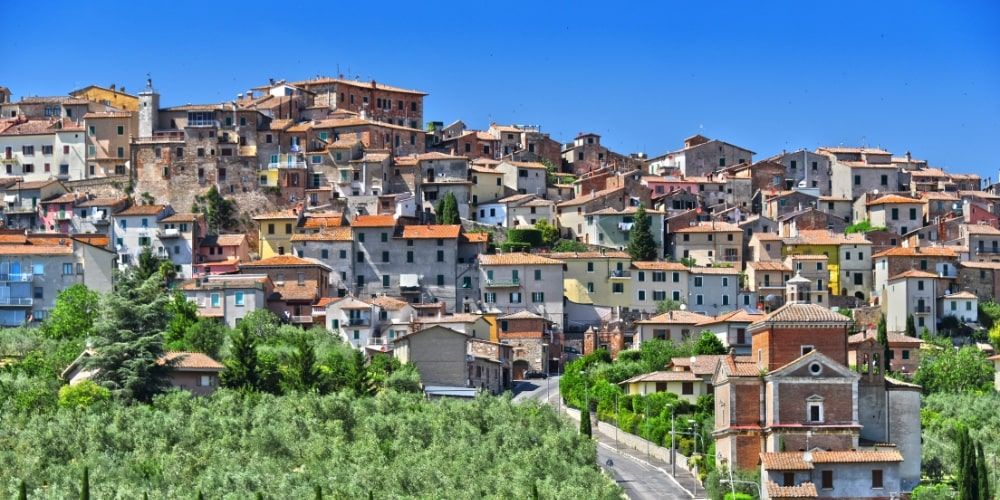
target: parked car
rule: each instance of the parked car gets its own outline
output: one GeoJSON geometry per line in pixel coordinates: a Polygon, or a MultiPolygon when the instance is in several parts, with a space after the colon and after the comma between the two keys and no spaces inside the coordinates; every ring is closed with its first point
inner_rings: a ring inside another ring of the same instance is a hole
{"type": "Polygon", "coordinates": [[[549,376],[545,372],[538,370],[530,370],[525,372],[524,379],[545,379],[549,376]]]}

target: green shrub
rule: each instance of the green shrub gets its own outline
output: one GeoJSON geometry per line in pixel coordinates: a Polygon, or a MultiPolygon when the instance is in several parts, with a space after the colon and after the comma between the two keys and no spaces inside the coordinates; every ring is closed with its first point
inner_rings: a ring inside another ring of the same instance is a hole
{"type": "Polygon", "coordinates": [[[110,390],[90,380],[85,380],[73,385],[66,385],[60,388],[58,398],[59,406],[66,408],[85,408],[102,401],[110,400],[111,395],[110,390]]]}
{"type": "Polygon", "coordinates": [[[543,246],[543,236],[541,230],[534,228],[515,229],[513,228],[507,230],[507,243],[516,243],[527,244],[530,248],[543,246]]]}

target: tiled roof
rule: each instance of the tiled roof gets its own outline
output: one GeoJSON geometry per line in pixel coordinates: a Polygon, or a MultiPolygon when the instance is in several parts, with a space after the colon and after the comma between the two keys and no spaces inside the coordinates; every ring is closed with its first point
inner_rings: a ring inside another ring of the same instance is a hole
{"type": "Polygon", "coordinates": [[[805,460],[803,456],[804,452],[767,452],[759,454],[763,467],[769,470],[784,471],[799,471],[812,470],[813,466],[811,462],[805,460]]]}
{"type": "Polygon", "coordinates": [[[871,201],[867,202],[868,206],[882,205],[887,204],[924,204],[922,200],[910,198],[894,194],[892,195],[886,195],[871,201]]]}
{"type": "Polygon", "coordinates": [[[244,263],[240,267],[262,267],[285,266],[298,266],[317,265],[317,263],[313,261],[304,259],[293,255],[279,255],[268,258],[250,262],[244,263]]]}
{"type": "Polygon", "coordinates": [[[287,85],[298,87],[302,87],[306,89],[312,86],[334,84],[346,85],[366,89],[374,88],[380,90],[391,92],[406,93],[418,95],[422,96],[427,95],[425,92],[382,84],[375,81],[368,81],[352,80],[328,77],[316,77],[318,78],[297,81],[293,82],[288,82],[287,85]]]}
{"type": "Polygon", "coordinates": [[[541,254],[542,255],[549,258],[561,260],[586,259],[599,259],[604,258],[627,259],[631,258],[627,252],[613,251],[603,252],[591,251],[589,252],[557,252],[541,254]]]}
{"type": "Polygon", "coordinates": [[[176,213],[160,220],[160,222],[191,222],[200,219],[204,219],[204,214],[188,213],[176,213]]]}
{"type": "Polygon", "coordinates": [[[846,325],[851,322],[851,319],[841,314],[816,304],[798,303],[788,303],[772,312],[752,325],[759,325],[769,323],[842,323],[846,325]]]}
{"type": "Polygon", "coordinates": [[[772,271],[791,272],[791,269],[781,261],[760,261],[758,262],[752,262],[747,265],[757,271],[772,271]]]}
{"type": "Polygon", "coordinates": [[[526,319],[539,320],[545,320],[545,318],[533,312],[526,310],[522,310],[517,312],[505,315],[499,316],[498,319],[503,320],[512,320],[526,319]]]}
{"type": "Polygon", "coordinates": [[[282,300],[287,301],[312,301],[316,300],[319,294],[319,287],[313,282],[307,282],[301,285],[296,282],[290,282],[286,281],[284,285],[276,285],[274,290],[276,295],[282,300]]]}
{"type": "Polygon", "coordinates": [[[569,200],[564,201],[557,204],[557,207],[567,207],[581,205],[597,199],[619,194],[625,191],[623,186],[618,188],[612,188],[593,192],[593,193],[575,197],[569,200]]]}
{"type": "Polygon", "coordinates": [[[358,215],[351,222],[351,226],[357,228],[369,228],[390,227],[394,227],[396,223],[395,219],[393,215],[358,215]]]}
{"type": "Polygon", "coordinates": [[[561,261],[552,259],[538,255],[523,253],[504,253],[502,254],[480,254],[478,258],[481,265],[563,265],[561,261]]]}
{"type": "Polygon", "coordinates": [[[458,238],[461,230],[461,225],[408,225],[403,228],[402,238],[407,239],[451,239],[458,238]]]}
{"type": "Polygon", "coordinates": [[[727,232],[740,232],[742,231],[737,225],[725,222],[698,222],[697,225],[685,227],[679,229],[674,232],[678,233],[704,233],[727,232]]]}
{"type": "Polygon", "coordinates": [[[283,219],[297,219],[298,215],[295,210],[291,209],[283,210],[262,213],[254,216],[252,220],[260,220],[283,219]]]}
{"type": "Polygon", "coordinates": [[[964,261],[959,263],[960,266],[964,268],[988,269],[995,270],[1000,270],[1000,262],[984,262],[964,261]]]}
{"type": "Polygon", "coordinates": [[[515,167],[533,169],[539,169],[543,170],[546,169],[545,165],[541,163],[537,162],[526,162],[510,161],[506,160],[502,162],[504,163],[515,166],[515,167]]]}
{"type": "Polygon", "coordinates": [[[738,357],[729,355],[722,358],[722,365],[726,373],[731,376],[740,377],[755,377],[761,375],[761,368],[754,362],[746,358],[738,357]]]}
{"type": "Polygon", "coordinates": [[[418,317],[413,320],[417,323],[430,324],[453,323],[471,323],[477,321],[483,317],[477,314],[464,313],[455,314],[438,316],[428,316],[418,317]]]}
{"type": "Polygon", "coordinates": [[[657,315],[645,320],[641,320],[636,322],[642,324],[697,324],[714,319],[713,317],[700,314],[688,311],[676,310],[657,315]]]}
{"type": "Polygon", "coordinates": [[[968,291],[961,291],[961,292],[949,294],[944,296],[944,298],[949,299],[977,299],[978,296],[968,291]]]}
{"type": "Polygon", "coordinates": [[[489,233],[483,232],[463,232],[462,235],[463,239],[470,243],[487,243],[489,239],[489,233]]]}
{"type": "Polygon", "coordinates": [[[693,267],[689,269],[690,274],[713,275],[739,275],[739,270],[734,267],[693,267]]]}
{"type": "Polygon", "coordinates": [[[246,239],[246,234],[222,234],[216,236],[216,242],[215,242],[217,246],[238,246],[242,244],[246,239]]]}
{"type": "Polygon", "coordinates": [[[307,214],[303,223],[302,227],[306,229],[313,229],[327,227],[337,227],[343,225],[343,214],[339,213],[324,213],[322,214],[307,214]]]}
{"type": "Polygon", "coordinates": [[[382,295],[370,300],[371,303],[383,309],[392,311],[399,310],[408,305],[408,302],[404,300],[388,296],[382,295]]]}
{"type": "Polygon", "coordinates": [[[158,360],[159,365],[172,361],[174,369],[182,369],[211,370],[220,371],[225,368],[222,364],[205,354],[198,352],[184,352],[170,351],[165,353],[163,357],[158,360]]]}
{"type": "Polygon", "coordinates": [[[983,224],[967,224],[966,228],[969,234],[986,235],[1000,235],[1000,229],[995,228],[995,227],[983,224]]]}
{"type": "Polygon", "coordinates": [[[71,255],[73,251],[72,245],[46,244],[0,244],[0,255],[71,255]]]}
{"type": "Polygon", "coordinates": [[[781,486],[772,481],[768,481],[766,487],[769,498],[790,498],[794,499],[805,498],[813,498],[818,497],[817,489],[814,483],[810,482],[804,482],[799,485],[793,486],[781,486]]]}
{"type": "Polygon", "coordinates": [[[896,449],[892,448],[886,449],[862,450],[812,451],[812,462],[821,464],[832,463],[873,463],[902,462],[903,458],[900,452],[896,449]]]}
{"type": "Polygon", "coordinates": [[[533,194],[514,194],[497,200],[497,203],[515,203],[520,201],[527,200],[534,198],[536,196],[533,194]]]}
{"type": "MultiPolygon", "coordinates": [[[[587,213],[586,215],[635,215],[638,211],[638,207],[626,207],[620,210],[610,207],[587,213]]],[[[664,212],[653,209],[645,209],[645,213],[651,215],[659,215],[664,214],[664,212]]]]}
{"type": "Polygon", "coordinates": [[[817,148],[817,151],[823,151],[833,153],[862,153],[871,154],[890,155],[890,152],[880,148],[860,147],[830,146],[826,147],[821,147],[817,148]]]}
{"type": "Polygon", "coordinates": [[[689,371],[657,371],[639,375],[620,382],[620,384],[636,383],[641,382],[669,382],[673,381],[680,382],[690,382],[699,381],[700,379],[697,375],[689,371]]]}
{"type": "Polygon", "coordinates": [[[126,202],[129,199],[124,197],[119,198],[115,197],[98,197],[96,198],[79,202],[75,205],[79,208],[111,206],[126,202]]]}
{"type": "Polygon", "coordinates": [[[83,117],[84,120],[107,118],[129,118],[132,116],[132,112],[126,111],[93,111],[85,114],[83,117]]]}
{"type": "Polygon", "coordinates": [[[42,204],[69,203],[74,203],[78,200],[80,200],[83,195],[79,193],[73,192],[68,192],[40,202],[42,204]]]}
{"type": "Polygon", "coordinates": [[[907,271],[902,272],[889,278],[889,281],[908,278],[937,278],[939,275],[929,272],[912,269],[907,271]]]}
{"type": "Polygon", "coordinates": [[[909,257],[921,256],[940,257],[957,257],[956,253],[952,248],[946,247],[933,246],[929,247],[894,247],[875,254],[872,258],[887,257],[896,257],[900,256],[909,257]]]}
{"type": "Polygon", "coordinates": [[[50,179],[31,181],[22,181],[14,183],[14,184],[6,189],[9,191],[38,189],[60,182],[58,180],[51,178],[50,179]]]}
{"type": "Polygon", "coordinates": [[[352,229],[349,227],[331,227],[312,233],[302,233],[294,234],[289,240],[293,242],[302,241],[336,241],[341,242],[348,241],[352,241],[353,237],[352,229]]]}
{"type": "Polygon", "coordinates": [[[632,261],[632,267],[640,270],[663,271],[687,271],[690,269],[683,264],[677,262],[655,261],[632,261]]]}
{"type": "Polygon", "coordinates": [[[847,235],[826,230],[801,230],[796,237],[783,238],[784,243],[790,245],[800,244],[807,245],[840,245],[844,244],[865,245],[872,244],[861,233],[854,233],[847,235]]]}
{"type": "Polygon", "coordinates": [[[688,357],[676,357],[671,359],[671,367],[681,367],[685,368],[695,375],[713,375],[721,359],[727,357],[727,355],[699,355],[688,357]]]}
{"type": "MultiPolygon", "coordinates": [[[[925,342],[921,339],[891,332],[886,334],[890,345],[911,345],[920,346],[925,342]]],[[[868,330],[870,331],[861,332],[848,337],[848,344],[858,344],[868,339],[877,339],[877,332],[873,330],[868,330]]]]}
{"type": "Polygon", "coordinates": [[[706,325],[727,322],[739,322],[752,323],[762,319],[767,315],[764,313],[752,313],[742,309],[737,309],[737,310],[721,314],[709,321],[701,324],[706,325]]]}
{"type": "Polygon", "coordinates": [[[163,211],[166,207],[163,205],[154,204],[152,205],[133,205],[114,214],[116,216],[130,216],[153,215],[157,215],[163,211]]]}

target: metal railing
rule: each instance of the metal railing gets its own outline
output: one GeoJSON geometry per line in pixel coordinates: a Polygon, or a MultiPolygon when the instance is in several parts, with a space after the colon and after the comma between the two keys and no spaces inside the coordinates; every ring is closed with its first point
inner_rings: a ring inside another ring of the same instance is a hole
{"type": "Polygon", "coordinates": [[[0,282],[29,282],[33,280],[33,274],[29,273],[0,273],[0,282]]]}
{"type": "Polygon", "coordinates": [[[0,306],[29,306],[33,305],[33,298],[29,297],[0,297],[0,306]]]}
{"type": "Polygon", "coordinates": [[[180,230],[177,228],[165,228],[161,229],[157,229],[156,233],[159,238],[175,238],[180,236],[180,230]]]}
{"type": "Polygon", "coordinates": [[[291,322],[300,324],[305,323],[313,323],[314,319],[311,315],[305,316],[307,315],[292,315],[291,318],[291,322]]]}
{"type": "Polygon", "coordinates": [[[487,279],[485,285],[486,287],[491,288],[518,287],[520,286],[520,280],[517,278],[512,278],[510,279],[487,279]]]}
{"type": "Polygon", "coordinates": [[[609,278],[631,278],[632,275],[630,270],[612,270],[609,274],[609,278]]]}
{"type": "Polygon", "coordinates": [[[346,321],[347,326],[366,326],[371,323],[369,318],[350,318],[346,321]]]}

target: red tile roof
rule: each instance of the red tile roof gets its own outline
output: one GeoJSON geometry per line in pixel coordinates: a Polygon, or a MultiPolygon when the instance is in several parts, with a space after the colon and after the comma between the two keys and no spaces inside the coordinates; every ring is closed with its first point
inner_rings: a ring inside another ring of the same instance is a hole
{"type": "Polygon", "coordinates": [[[163,357],[158,360],[158,364],[173,363],[172,366],[175,370],[179,369],[182,370],[186,369],[199,370],[220,371],[225,368],[222,364],[205,354],[198,352],[180,352],[172,351],[165,353],[163,357]]]}
{"type": "Polygon", "coordinates": [[[458,238],[461,230],[461,225],[408,225],[403,228],[402,238],[407,239],[449,239],[458,238]]]}
{"type": "Polygon", "coordinates": [[[898,195],[885,195],[874,200],[867,202],[868,206],[882,205],[887,204],[922,204],[926,203],[922,200],[910,198],[898,195]]]}
{"type": "Polygon", "coordinates": [[[642,270],[665,271],[687,271],[690,269],[683,264],[675,262],[655,261],[633,261],[631,267],[642,270]]]}
{"type": "Polygon", "coordinates": [[[357,228],[369,228],[390,227],[394,227],[396,223],[395,219],[393,215],[357,215],[351,223],[351,226],[357,228]]]}
{"type": "Polygon", "coordinates": [[[318,263],[291,255],[279,255],[260,260],[244,263],[240,267],[262,267],[285,266],[302,266],[319,265],[318,263]]]}
{"type": "Polygon", "coordinates": [[[478,258],[481,265],[563,265],[561,261],[548,258],[537,255],[522,253],[505,253],[503,254],[480,254],[478,258]]]}
{"type": "Polygon", "coordinates": [[[776,483],[769,480],[766,486],[769,498],[788,498],[793,499],[810,498],[814,498],[818,497],[818,493],[815,484],[811,482],[805,482],[796,486],[780,486],[776,483]]]}
{"type": "Polygon", "coordinates": [[[133,205],[114,214],[117,216],[130,216],[153,215],[159,215],[166,207],[163,205],[154,204],[150,205],[133,205]]]}
{"type": "Polygon", "coordinates": [[[894,247],[875,254],[872,258],[877,258],[886,256],[893,257],[901,256],[910,257],[920,256],[941,257],[956,257],[957,255],[953,248],[932,246],[930,247],[894,247]]]}
{"type": "Polygon", "coordinates": [[[728,232],[740,232],[742,231],[737,225],[725,222],[716,222],[700,222],[695,225],[681,228],[675,231],[677,233],[705,233],[728,232]]]}

